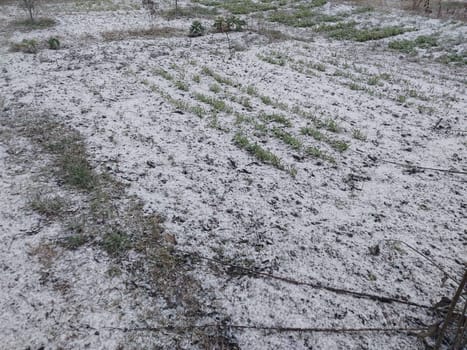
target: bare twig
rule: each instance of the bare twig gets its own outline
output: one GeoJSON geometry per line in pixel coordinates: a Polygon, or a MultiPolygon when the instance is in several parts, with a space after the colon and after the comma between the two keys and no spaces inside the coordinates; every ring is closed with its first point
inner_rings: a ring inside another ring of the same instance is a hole
{"type": "Polygon", "coordinates": [[[454,169],[450,169],[434,168],[421,166],[398,162],[382,159],[380,161],[401,166],[408,168],[422,169],[427,170],[437,171],[447,173],[449,173],[467,175],[467,172],[465,171],[458,170],[454,169]]]}
{"type": "MultiPolygon", "coordinates": [[[[206,324],[204,325],[172,326],[150,327],[121,328],[119,327],[103,327],[103,329],[115,330],[125,332],[156,332],[167,331],[171,332],[186,331],[196,329],[204,329],[209,328],[226,329],[249,330],[281,332],[317,333],[363,333],[367,332],[390,333],[407,333],[416,336],[416,332],[424,331],[427,328],[408,328],[404,327],[386,328],[332,328],[310,327],[301,328],[299,327],[290,327],[270,326],[254,325],[210,324],[206,324]]],[[[87,328],[93,328],[88,326],[87,326],[87,328]]]]}

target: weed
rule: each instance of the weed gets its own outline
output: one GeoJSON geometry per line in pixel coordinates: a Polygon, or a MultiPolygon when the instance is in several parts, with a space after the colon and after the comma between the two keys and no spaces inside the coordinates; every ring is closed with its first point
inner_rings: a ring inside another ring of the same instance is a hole
{"type": "Polygon", "coordinates": [[[210,76],[220,84],[228,85],[231,86],[235,87],[239,85],[237,84],[229,78],[221,75],[212,71],[211,69],[207,67],[203,67],[202,69],[202,73],[205,75],[210,76]]]}
{"type": "Polygon", "coordinates": [[[277,114],[275,113],[271,114],[261,113],[259,116],[259,118],[265,122],[273,122],[284,125],[285,126],[290,127],[292,124],[289,119],[285,116],[281,114],[277,114]]]}
{"type": "Polygon", "coordinates": [[[214,21],[213,27],[217,33],[225,33],[235,31],[242,31],[246,25],[246,21],[243,20],[235,16],[231,16],[226,18],[224,17],[220,17],[216,18],[215,23],[214,21]]]}
{"type": "Polygon", "coordinates": [[[167,80],[171,81],[174,80],[174,77],[167,71],[161,68],[157,69],[154,69],[154,73],[162,77],[167,80]]]}
{"type": "Polygon", "coordinates": [[[311,27],[323,22],[335,22],[343,18],[339,15],[329,15],[321,13],[314,12],[313,8],[321,6],[327,2],[324,0],[315,0],[303,5],[298,6],[294,11],[281,11],[272,13],[269,17],[270,21],[296,27],[311,27]]]}
{"type": "Polygon", "coordinates": [[[287,170],[290,175],[294,178],[297,176],[298,172],[297,168],[293,167],[295,166],[290,166],[287,170]]]}
{"type": "Polygon", "coordinates": [[[180,90],[185,91],[189,91],[189,86],[184,81],[178,80],[176,81],[174,82],[176,83],[174,83],[176,87],[180,90]]]}
{"type": "Polygon", "coordinates": [[[331,156],[327,154],[317,147],[313,146],[310,146],[305,149],[305,153],[309,156],[327,161],[333,163],[335,163],[335,159],[331,156]]]}
{"type": "Polygon", "coordinates": [[[210,105],[214,108],[213,109],[219,112],[232,113],[233,109],[229,106],[222,100],[199,93],[196,93],[194,97],[199,101],[210,105]]]}
{"type": "Polygon", "coordinates": [[[367,137],[366,136],[360,129],[353,129],[352,132],[352,137],[355,139],[362,141],[366,141],[367,137]]]}
{"type": "Polygon", "coordinates": [[[326,141],[330,146],[339,152],[341,152],[341,153],[345,151],[349,148],[349,144],[346,142],[341,140],[329,139],[329,137],[326,141]]]}
{"type": "Polygon", "coordinates": [[[336,121],[332,119],[328,119],[321,125],[327,130],[336,133],[340,132],[340,129],[336,121]]]}
{"type": "Polygon", "coordinates": [[[198,18],[202,17],[206,17],[208,18],[216,15],[220,12],[215,8],[200,6],[188,6],[186,7],[179,7],[172,9],[167,10],[162,13],[162,16],[168,19],[171,19],[177,17],[185,17],[189,18],[198,17],[198,18]]]}
{"type": "Polygon", "coordinates": [[[217,84],[211,84],[209,88],[212,92],[217,94],[221,92],[221,87],[217,84]]]}
{"type": "Polygon", "coordinates": [[[57,195],[53,195],[49,193],[45,193],[42,191],[35,194],[30,198],[29,203],[30,207],[35,211],[42,215],[49,217],[59,216],[65,211],[68,204],[66,200],[62,197],[57,195]]]}
{"type": "Polygon", "coordinates": [[[88,161],[84,149],[80,146],[76,145],[72,145],[66,149],[64,153],[58,156],[58,161],[60,168],[60,172],[66,183],[74,187],[85,190],[91,190],[97,186],[98,178],[88,161]]]}
{"type": "Polygon", "coordinates": [[[251,102],[249,98],[244,96],[241,96],[237,103],[239,103],[248,110],[252,110],[252,107],[251,102]]]}
{"type": "Polygon", "coordinates": [[[279,157],[274,154],[270,151],[263,148],[256,143],[250,143],[247,137],[239,133],[237,133],[234,138],[234,143],[239,147],[246,150],[249,153],[257,158],[261,162],[266,164],[270,164],[275,167],[279,169],[283,170],[284,168],[279,157]]]}
{"type": "Polygon", "coordinates": [[[250,123],[252,122],[252,118],[242,114],[238,113],[236,113],[235,116],[236,117],[235,122],[236,125],[239,125],[243,123],[250,123]]]}
{"type": "Polygon", "coordinates": [[[282,129],[277,128],[273,128],[273,133],[275,137],[281,140],[285,143],[289,145],[295,150],[300,150],[302,146],[302,142],[291,134],[282,130],[282,129]]]}
{"type": "Polygon", "coordinates": [[[270,52],[269,54],[265,56],[265,55],[258,54],[258,58],[268,63],[276,65],[283,66],[286,64],[288,57],[285,55],[278,52],[270,52]]]}
{"type": "Polygon", "coordinates": [[[397,102],[402,103],[400,104],[404,104],[407,100],[407,97],[404,95],[399,95],[397,98],[397,102]]]}
{"type": "Polygon", "coordinates": [[[397,50],[407,54],[411,54],[415,53],[415,48],[424,48],[426,49],[434,46],[438,46],[437,39],[435,36],[419,36],[414,40],[398,40],[390,42],[388,46],[390,49],[397,50]]]}
{"type": "Polygon", "coordinates": [[[351,90],[358,91],[362,91],[366,89],[360,85],[356,83],[353,82],[349,84],[348,85],[351,90]]]}
{"type": "Polygon", "coordinates": [[[130,240],[127,234],[117,229],[116,231],[105,234],[101,242],[102,247],[110,256],[117,257],[123,255],[127,250],[131,248],[130,240]]]}
{"type": "Polygon", "coordinates": [[[381,73],[379,77],[383,80],[390,81],[392,79],[390,74],[388,73],[381,73]]]}
{"type": "Polygon", "coordinates": [[[157,27],[153,26],[149,28],[130,30],[118,30],[103,32],[102,36],[105,41],[115,41],[124,40],[130,37],[167,37],[182,36],[186,35],[184,32],[174,28],[168,27],[157,27]]]}
{"type": "Polygon", "coordinates": [[[439,61],[444,64],[448,64],[452,63],[457,64],[462,64],[467,65],[467,52],[465,52],[461,54],[456,53],[448,54],[444,55],[439,58],[439,61]]]}
{"type": "Polygon", "coordinates": [[[60,43],[58,39],[54,37],[50,37],[47,42],[49,46],[49,49],[54,50],[58,50],[60,47],[60,43]]]}
{"type": "Polygon", "coordinates": [[[377,40],[385,38],[402,34],[410,30],[402,27],[394,26],[382,27],[378,28],[374,28],[356,29],[357,22],[340,22],[334,25],[323,25],[317,28],[317,31],[322,32],[327,32],[329,37],[334,38],[340,40],[352,40],[362,42],[373,40],[377,40]]]}
{"type": "Polygon", "coordinates": [[[251,96],[257,96],[258,94],[255,86],[251,85],[248,85],[246,89],[246,93],[251,96]]]}
{"type": "Polygon", "coordinates": [[[304,135],[310,136],[314,138],[315,140],[320,141],[325,140],[325,135],[323,134],[318,130],[314,128],[310,127],[304,127],[300,129],[300,132],[304,135]]]}
{"type": "Polygon", "coordinates": [[[268,96],[264,95],[260,95],[260,98],[262,102],[263,103],[267,105],[271,105],[273,103],[272,99],[268,96]]]}
{"type": "Polygon", "coordinates": [[[194,74],[192,78],[193,80],[193,81],[199,84],[200,82],[200,75],[196,74],[195,75],[194,74]]]}
{"type": "Polygon", "coordinates": [[[319,71],[324,72],[326,71],[326,66],[324,64],[320,63],[316,64],[313,64],[309,66],[319,71]]]}
{"type": "Polygon", "coordinates": [[[205,31],[205,28],[200,21],[193,21],[190,27],[189,32],[189,36],[192,37],[198,37],[204,35],[205,31]]]}
{"type": "Polygon", "coordinates": [[[352,11],[352,14],[359,14],[366,13],[374,11],[374,7],[370,6],[362,6],[357,8],[352,11]]]}
{"type": "Polygon", "coordinates": [[[67,236],[62,238],[59,242],[62,246],[68,249],[72,250],[76,250],[90,241],[90,237],[84,234],[75,234],[73,235],[67,236]]]}
{"type": "Polygon", "coordinates": [[[24,39],[19,43],[13,43],[11,46],[11,50],[16,52],[31,53],[35,54],[38,50],[37,41],[33,39],[24,39]]]}
{"type": "Polygon", "coordinates": [[[438,46],[437,37],[433,35],[428,36],[422,35],[420,36],[418,36],[415,40],[415,45],[416,43],[417,47],[424,48],[428,48],[438,46]]]}
{"type": "Polygon", "coordinates": [[[369,86],[370,85],[378,85],[379,83],[379,78],[380,80],[379,76],[375,76],[377,75],[370,77],[367,82],[369,86]]]}
{"type": "Polygon", "coordinates": [[[195,106],[190,107],[189,111],[194,114],[201,118],[202,117],[206,114],[206,112],[201,106],[197,105],[195,106]]]}
{"type": "Polygon", "coordinates": [[[57,21],[51,18],[43,17],[39,18],[37,18],[33,20],[29,19],[25,20],[13,21],[11,24],[16,27],[23,27],[29,29],[43,29],[55,26],[57,23],[57,21]]]}
{"type": "Polygon", "coordinates": [[[248,14],[252,12],[266,11],[271,10],[277,9],[277,6],[271,3],[267,2],[260,2],[249,0],[236,0],[232,1],[224,1],[220,5],[230,12],[234,14],[248,14]]]}

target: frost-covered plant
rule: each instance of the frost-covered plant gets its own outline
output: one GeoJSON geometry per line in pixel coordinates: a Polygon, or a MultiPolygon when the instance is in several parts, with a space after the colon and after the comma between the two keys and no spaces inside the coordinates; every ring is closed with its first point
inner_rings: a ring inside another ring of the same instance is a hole
{"type": "Polygon", "coordinates": [[[202,23],[196,20],[192,22],[189,32],[189,36],[192,37],[196,37],[204,35],[205,31],[205,27],[202,24],[202,23]]]}

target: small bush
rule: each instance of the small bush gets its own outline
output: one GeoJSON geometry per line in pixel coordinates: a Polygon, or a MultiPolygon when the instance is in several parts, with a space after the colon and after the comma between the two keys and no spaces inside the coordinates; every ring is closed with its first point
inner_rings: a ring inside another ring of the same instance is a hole
{"type": "Polygon", "coordinates": [[[190,28],[189,32],[189,36],[192,37],[198,37],[204,35],[205,31],[205,27],[203,26],[201,22],[197,21],[193,21],[190,28]]]}

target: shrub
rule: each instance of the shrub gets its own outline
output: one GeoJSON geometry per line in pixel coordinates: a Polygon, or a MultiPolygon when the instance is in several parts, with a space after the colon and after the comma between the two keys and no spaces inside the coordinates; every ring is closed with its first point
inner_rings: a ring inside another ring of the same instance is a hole
{"type": "Polygon", "coordinates": [[[196,20],[192,22],[189,32],[189,36],[192,37],[196,37],[204,35],[205,31],[205,27],[202,24],[202,23],[196,20]]]}

